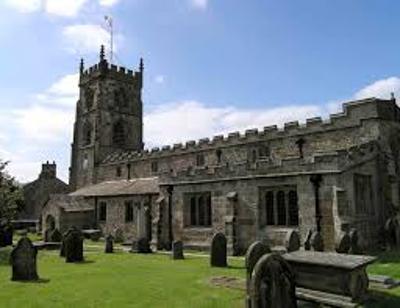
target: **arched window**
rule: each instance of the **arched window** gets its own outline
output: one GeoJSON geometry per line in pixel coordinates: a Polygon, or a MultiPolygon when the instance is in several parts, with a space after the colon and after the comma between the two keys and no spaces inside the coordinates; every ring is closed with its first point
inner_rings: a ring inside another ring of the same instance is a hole
{"type": "Polygon", "coordinates": [[[203,196],[200,196],[198,199],[198,210],[199,214],[198,218],[199,218],[198,224],[201,226],[204,226],[205,224],[205,204],[203,196]]]}
{"type": "Polygon", "coordinates": [[[87,110],[90,110],[92,108],[93,104],[94,96],[94,92],[91,88],[87,88],[85,91],[85,103],[87,110]]]}
{"type": "Polygon", "coordinates": [[[283,191],[279,191],[277,194],[277,208],[278,220],[277,224],[280,225],[286,225],[286,211],[285,198],[285,194],[283,191]]]}
{"type": "Polygon", "coordinates": [[[191,197],[190,200],[190,224],[194,226],[197,225],[197,216],[196,203],[196,199],[195,197],[191,197]]]}
{"type": "Polygon", "coordinates": [[[289,225],[293,226],[297,226],[299,224],[298,209],[298,201],[297,192],[295,191],[290,191],[288,195],[288,203],[289,221],[289,225]]]}
{"type": "Polygon", "coordinates": [[[112,140],[114,145],[121,146],[123,146],[125,143],[125,133],[123,124],[119,121],[120,122],[115,123],[113,127],[113,135],[112,140]]]}
{"type": "Polygon", "coordinates": [[[273,225],[275,224],[274,213],[274,195],[272,191],[270,191],[266,193],[265,200],[266,212],[265,210],[266,216],[266,224],[269,225],[273,225]]]}
{"type": "Polygon", "coordinates": [[[92,134],[92,128],[90,124],[91,123],[86,122],[83,126],[83,145],[87,145],[91,144],[92,134]]]}

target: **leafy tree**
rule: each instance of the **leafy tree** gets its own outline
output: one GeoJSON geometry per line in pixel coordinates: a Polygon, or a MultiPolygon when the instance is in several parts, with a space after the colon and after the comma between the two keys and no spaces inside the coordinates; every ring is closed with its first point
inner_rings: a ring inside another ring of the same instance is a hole
{"type": "Polygon", "coordinates": [[[23,194],[21,186],[18,183],[7,171],[6,169],[9,162],[5,162],[0,159],[0,227],[3,226],[9,225],[12,219],[14,219],[18,211],[23,205],[23,194]]]}

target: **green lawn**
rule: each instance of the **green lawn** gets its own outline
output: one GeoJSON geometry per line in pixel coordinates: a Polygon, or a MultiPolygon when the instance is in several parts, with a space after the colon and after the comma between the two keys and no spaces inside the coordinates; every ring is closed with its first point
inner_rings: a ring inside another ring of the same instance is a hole
{"type": "Polygon", "coordinates": [[[132,254],[120,251],[114,254],[104,254],[101,248],[96,249],[91,246],[85,250],[85,262],[80,264],[66,264],[64,259],[60,258],[57,251],[40,251],[38,261],[38,272],[42,281],[35,283],[10,282],[11,270],[6,261],[5,252],[0,254],[0,307],[133,307],[243,307],[244,292],[240,290],[214,286],[210,282],[210,277],[224,276],[244,277],[243,260],[231,260],[231,267],[226,269],[210,268],[208,258],[189,256],[185,260],[173,261],[168,255],[158,254],[146,255],[132,254]]]}
{"type": "MultiPolygon", "coordinates": [[[[195,255],[187,255],[185,260],[173,261],[167,254],[154,254],[150,255],[130,254],[121,250],[121,246],[117,246],[117,252],[113,254],[103,254],[103,242],[96,242],[86,241],[85,246],[85,262],[78,264],[66,264],[63,259],[58,256],[58,251],[40,251],[38,259],[38,270],[41,281],[34,283],[10,282],[11,269],[8,263],[8,256],[10,248],[0,249],[0,307],[72,307],[76,308],[85,307],[218,307],[244,307],[244,291],[239,289],[216,286],[209,282],[211,278],[224,276],[237,278],[243,286],[245,273],[243,258],[229,258],[230,267],[226,269],[210,268],[208,257],[201,254],[195,255]]],[[[400,280],[400,253],[384,253],[378,262],[369,267],[369,272],[375,274],[388,275],[400,280]]],[[[373,290],[374,297],[366,307],[400,307],[400,287],[390,290],[373,290]]]]}

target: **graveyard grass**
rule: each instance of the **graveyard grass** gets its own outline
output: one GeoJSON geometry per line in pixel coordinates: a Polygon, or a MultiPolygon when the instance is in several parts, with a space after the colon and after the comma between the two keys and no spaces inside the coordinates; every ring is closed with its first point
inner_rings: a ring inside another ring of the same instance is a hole
{"type": "Polygon", "coordinates": [[[15,282],[10,282],[11,268],[7,262],[10,249],[0,249],[0,307],[22,307],[26,308],[35,307],[243,307],[244,291],[240,290],[214,286],[209,282],[212,277],[220,276],[239,277],[244,280],[243,260],[230,260],[230,268],[210,268],[209,263],[209,258],[202,256],[189,256],[184,260],[171,260],[170,256],[163,254],[141,255],[118,251],[113,254],[104,254],[103,249],[103,243],[99,242],[95,248],[92,242],[89,248],[85,246],[85,263],[68,264],[58,256],[58,251],[39,251],[38,258],[38,273],[41,280],[33,283],[15,282]]]}
{"type": "MultiPolygon", "coordinates": [[[[244,287],[245,274],[243,258],[229,258],[229,268],[210,268],[208,255],[186,256],[185,260],[171,260],[170,256],[165,254],[140,255],[127,253],[120,250],[113,254],[107,254],[103,253],[104,243],[85,241],[85,262],[76,264],[66,264],[64,260],[58,256],[58,251],[40,251],[38,258],[38,273],[41,279],[39,282],[20,283],[10,281],[11,269],[7,262],[11,248],[0,248],[0,307],[138,307],[243,307],[245,295],[244,290],[215,286],[210,283],[210,278],[223,276],[239,278],[244,287]]],[[[378,262],[369,267],[369,272],[375,274],[388,275],[400,280],[400,252],[382,254],[378,262]]],[[[373,291],[375,299],[365,306],[369,307],[400,307],[400,287],[389,290],[373,291]]]]}

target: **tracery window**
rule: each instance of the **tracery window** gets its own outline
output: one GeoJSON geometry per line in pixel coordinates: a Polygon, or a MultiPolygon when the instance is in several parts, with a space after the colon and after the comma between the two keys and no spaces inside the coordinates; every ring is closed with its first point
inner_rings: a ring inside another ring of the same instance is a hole
{"type": "Polygon", "coordinates": [[[186,225],[190,226],[207,227],[212,225],[212,219],[211,196],[211,192],[204,192],[202,193],[192,193],[187,195],[185,199],[186,201],[185,208],[188,213],[187,218],[186,225]]]}

